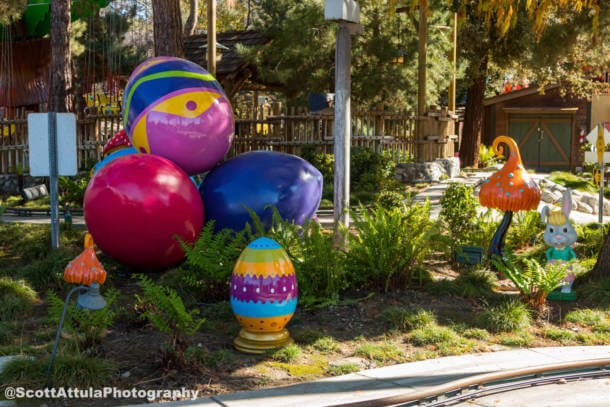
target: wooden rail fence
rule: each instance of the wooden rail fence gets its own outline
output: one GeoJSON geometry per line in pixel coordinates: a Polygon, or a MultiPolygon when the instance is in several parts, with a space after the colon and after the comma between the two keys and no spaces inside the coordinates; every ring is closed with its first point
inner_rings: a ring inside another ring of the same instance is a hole
{"type": "MultiPolygon", "coordinates": [[[[312,114],[294,109],[272,112],[265,112],[261,109],[250,117],[236,118],[236,135],[228,156],[232,156],[254,150],[270,150],[298,154],[302,146],[315,145],[320,152],[332,153],[334,140],[333,133],[334,119],[332,113],[312,114]]],[[[352,145],[369,148],[397,161],[413,159],[414,154],[415,119],[413,115],[405,111],[371,111],[359,112],[352,112],[352,145]]],[[[91,112],[77,119],[77,147],[79,168],[86,168],[101,160],[102,149],[108,138],[123,128],[121,115],[91,112]]],[[[13,173],[28,170],[27,116],[23,111],[17,116],[10,119],[0,118],[0,174],[13,173]]]]}

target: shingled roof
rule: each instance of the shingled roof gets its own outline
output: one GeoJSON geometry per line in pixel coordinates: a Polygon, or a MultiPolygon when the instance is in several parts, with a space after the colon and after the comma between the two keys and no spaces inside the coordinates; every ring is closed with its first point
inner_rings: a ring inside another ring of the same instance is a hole
{"type": "MultiPolygon", "coordinates": [[[[263,88],[276,89],[277,86],[266,84],[256,78],[256,71],[255,67],[249,65],[237,52],[237,44],[241,44],[246,47],[263,45],[269,41],[263,34],[255,30],[246,30],[244,31],[229,31],[217,33],[218,52],[222,55],[216,66],[216,76],[221,82],[228,94],[232,94],[239,90],[255,88],[259,89],[263,88]]],[[[207,68],[207,35],[201,34],[191,36],[184,38],[184,46],[185,58],[207,68]]]]}

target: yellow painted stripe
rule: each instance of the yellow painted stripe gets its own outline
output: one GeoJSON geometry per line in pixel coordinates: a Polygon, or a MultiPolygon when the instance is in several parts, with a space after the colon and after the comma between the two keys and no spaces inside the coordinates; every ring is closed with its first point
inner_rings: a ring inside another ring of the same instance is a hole
{"type": "Polygon", "coordinates": [[[216,93],[200,91],[198,92],[190,92],[176,95],[163,101],[151,109],[153,111],[167,113],[186,118],[194,118],[199,116],[207,110],[221,95],[216,93]],[[193,111],[186,108],[187,103],[192,101],[196,103],[196,107],[193,111]]]}
{"type": "Polygon", "coordinates": [[[238,260],[236,264],[233,272],[238,275],[247,275],[258,276],[271,277],[287,275],[294,275],[294,268],[291,262],[288,260],[281,259],[273,262],[265,263],[256,263],[246,262],[238,260]]]}
{"type": "Polygon", "coordinates": [[[148,141],[146,130],[146,125],[147,113],[145,113],[136,124],[131,133],[132,143],[138,152],[142,152],[141,147],[145,149],[147,153],[150,153],[150,147],[148,141]]]}

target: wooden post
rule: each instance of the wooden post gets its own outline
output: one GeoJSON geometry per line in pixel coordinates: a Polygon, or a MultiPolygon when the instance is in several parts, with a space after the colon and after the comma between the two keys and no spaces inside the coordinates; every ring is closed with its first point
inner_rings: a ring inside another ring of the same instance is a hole
{"type": "Polygon", "coordinates": [[[351,58],[351,35],[348,22],[339,22],[337,34],[335,61],[335,103],[334,144],[335,165],[334,172],[334,222],[335,244],[339,246],[346,245],[341,236],[339,224],[341,223],[349,227],[350,164],[351,112],[351,76],[350,72],[351,58]]]}
{"type": "Polygon", "coordinates": [[[427,36],[427,22],[428,0],[419,0],[419,24],[418,29],[419,33],[418,52],[418,100],[417,121],[418,125],[416,135],[419,142],[417,145],[417,161],[426,161],[426,156],[427,147],[423,142],[425,137],[424,132],[425,125],[424,120],[424,116],[426,113],[426,70],[427,36]]]}
{"type": "Polygon", "coordinates": [[[216,76],[216,0],[208,0],[207,9],[207,46],[208,50],[207,57],[207,68],[208,72],[214,76],[216,76]]]}
{"type": "Polygon", "coordinates": [[[452,48],[450,52],[450,60],[452,65],[451,82],[450,80],[448,99],[448,109],[450,113],[455,113],[456,109],[456,78],[457,56],[457,13],[454,13],[453,18],[453,44],[452,48]]]}

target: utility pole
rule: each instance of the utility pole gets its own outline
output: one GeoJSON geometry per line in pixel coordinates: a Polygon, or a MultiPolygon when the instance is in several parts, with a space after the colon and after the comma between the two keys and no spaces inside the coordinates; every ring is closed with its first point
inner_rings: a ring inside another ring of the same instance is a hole
{"type": "Polygon", "coordinates": [[[428,0],[419,0],[419,15],[418,32],[419,36],[418,47],[418,96],[417,119],[417,130],[416,134],[417,144],[417,161],[425,161],[427,148],[424,141],[425,115],[427,110],[426,103],[426,85],[427,41],[427,24],[428,0]]]}
{"type": "Polygon", "coordinates": [[[216,76],[216,0],[208,0],[207,7],[207,71],[214,76],[216,76]]]}
{"type": "Polygon", "coordinates": [[[335,245],[343,248],[346,244],[345,237],[341,235],[340,224],[349,227],[350,166],[351,128],[351,35],[361,32],[362,28],[360,24],[360,12],[358,4],[353,0],[325,0],[325,19],[339,22],[336,42],[335,65],[335,109],[334,134],[334,153],[335,157],[334,180],[334,223],[335,245]]]}

